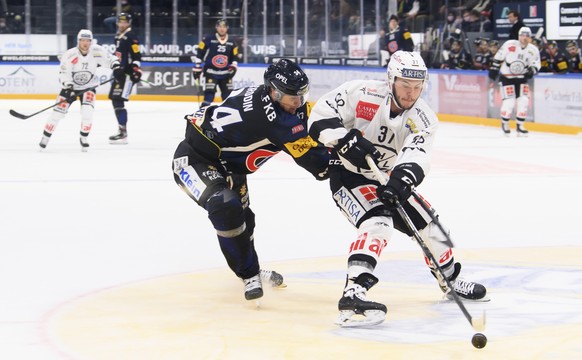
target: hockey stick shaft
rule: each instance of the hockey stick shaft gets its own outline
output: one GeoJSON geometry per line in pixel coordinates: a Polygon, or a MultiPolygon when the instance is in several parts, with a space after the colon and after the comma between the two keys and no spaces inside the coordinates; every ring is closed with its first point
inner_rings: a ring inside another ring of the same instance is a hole
{"type": "MultiPolygon", "coordinates": [[[[32,114],[26,115],[17,112],[11,109],[9,112],[11,115],[20,119],[25,120],[57,106],[61,104],[70,100],[69,98],[66,98],[48,107],[42,109],[32,114]]],[[[97,86],[100,86],[114,80],[114,78],[111,78],[98,84],[97,86]]],[[[79,96],[93,88],[89,88],[75,94],[75,97],[79,96]]]]}
{"type": "MultiPolygon", "coordinates": [[[[475,320],[468,311],[457,294],[453,289],[453,286],[444,273],[438,262],[420,235],[414,224],[400,203],[398,201],[396,209],[398,213],[413,234],[413,236],[421,248],[425,256],[431,261],[439,275],[445,281],[448,288],[448,294],[449,292],[467,320],[476,331],[483,331],[485,328],[485,313],[483,317],[475,320]]],[[[366,157],[368,164],[381,184],[386,185],[387,181],[386,175],[380,170],[369,154],[366,157]]]]}
{"type": "Polygon", "coordinates": [[[431,219],[436,225],[445,237],[446,241],[442,243],[444,243],[450,247],[454,247],[454,244],[451,239],[448,232],[446,231],[438,219],[434,214],[434,212],[426,203],[424,199],[413,190],[412,195],[419,204],[420,204],[424,211],[428,213],[431,219]]]}

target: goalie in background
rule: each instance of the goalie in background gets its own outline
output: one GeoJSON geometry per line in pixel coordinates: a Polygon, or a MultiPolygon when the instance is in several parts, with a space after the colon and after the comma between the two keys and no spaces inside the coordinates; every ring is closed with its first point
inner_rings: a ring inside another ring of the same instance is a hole
{"type": "Polygon", "coordinates": [[[137,36],[131,29],[132,19],[131,14],[125,13],[121,13],[117,19],[117,23],[118,31],[115,37],[116,50],[115,53],[119,59],[123,71],[115,75],[115,80],[111,87],[109,98],[111,99],[118,125],[118,133],[109,137],[110,144],[128,144],[127,129],[128,116],[125,104],[129,99],[133,86],[141,80],[142,71],[141,68],[141,55],[139,42],[137,36]]]}
{"type": "Polygon", "coordinates": [[[204,88],[204,99],[201,105],[203,107],[210,105],[214,100],[217,86],[220,88],[222,100],[226,99],[233,90],[233,83],[232,79],[237,71],[238,64],[237,60],[239,51],[237,45],[234,41],[229,39],[228,28],[228,22],[224,19],[218,19],[215,26],[216,33],[204,36],[198,46],[196,56],[194,60],[193,75],[196,80],[199,80],[202,75],[205,77],[204,88]]]}
{"type": "Polygon", "coordinates": [[[540,70],[540,53],[537,47],[531,43],[531,37],[532,33],[530,27],[522,27],[519,32],[519,40],[507,40],[501,47],[494,57],[493,62],[489,70],[489,78],[495,82],[500,76],[502,103],[500,111],[502,132],[507,136],[511,135],[510,134],[509,122],[513,114],[514,107],[516,110],[515,115],[517,126],[517,132],[518,136],[527,136],[528,132],[524,126],[527,115],[530,96],[528,81],[540,70]]]}
{"type": "Polygon", "coordinates": [[[47,145],[60,120],[65,117],[72,103],[79,99],[81,103],[81,118],[80,143],[82,151],[86,151],[90,147],[87,139],[91,130],[96,90],[99,83],[96,73],[97,67],[102,66],[113,69],[114,74],[118,74],[123,71],[117,58],[109,53],[106,49],[96,44],[92,44],[93,36],[91,30],[81,29],[77,36],[77,46],[66,51],[61,57],[59,78],[62,88],[55,102],[65,101],[54,107],[44,128],[42,137],[39,145],[43,150],[47,145]]]}
{"type": "MultiPolygon", "coordinates": [[[[452,290],[465,300],[486,301],[486,289],[483,285],[460,278],[461,264],[455,261],[453,250],[445,243],[446,238],[428,214],[411,196],[413,187],[421,184],[430,167],[430,160],[438,122],[437,115],[420,96],[428,80],[428,69],[419,53],[398,51],[391,58],[387,68],[388,81],[362,80],[349,81],[319,98],[313,109],[308,122],[310,136],[315,140],[332,149],[329,173],[331,193],[337,207],[357,230],[357,236],[349,246],[346,279],[343,294],[338,303],[339,315],[335,323],[343,327],[374,325],[384,322],[387,309],[384,304],[368,300],[367,293],[379,280],[373,273],[381,255],[396,230],[409,236],[413,235],[397,212],[395,200],[400,202],[453,286],[452,290]],[[391,173],[388,183],[382,186],[367,163],[366,155],[372,156],[382,171],[391,173]],[[358,320],[356,314],[364,317],[358,320]]],[[[425,259],[441,290],[449,297],[447,284],[430,260],[425,259]]]]}

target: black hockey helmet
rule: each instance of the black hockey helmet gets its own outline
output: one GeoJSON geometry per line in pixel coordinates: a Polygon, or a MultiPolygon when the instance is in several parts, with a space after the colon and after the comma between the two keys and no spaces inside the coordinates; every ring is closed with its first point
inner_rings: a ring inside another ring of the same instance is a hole
{"type": "Polygon", "coordinates": [[[489,42],[489,46],[494,46],[499,47],[499,41],[497,40],[490,40],[489,42]]]}
{"type": "Polygon", "coordinates": [[[224,25],[225,27],[229,27],[228,22],[226,19],[222,18],[216,21],[215,27],[217,27],[221,25],[224,25]]]}
{"type": "Polygon", "coordinates": [[[309,90],[309,79],[303,70],[294,62],[292,60],[283,58],[272,64],[268,67],[264,74],[264,83],[267,88],[271,88],[283,94],[294,96],[300,96],[305,98],[309,90]]]}
{"type": "Polygon", "coordinates": [[[117,19],[118,23],[120,21],[126,21],[131,24],[132,20],[132,15],[128,13],[123,12],[118,15],[117,19]]]}
{"type": "Polygon", "coordinates": [[[566,49],[573,48],[573,49],[577,49],[578,47],[576,41],[570,40],[568,41],[567,41],[566,45],[566,49]]]}

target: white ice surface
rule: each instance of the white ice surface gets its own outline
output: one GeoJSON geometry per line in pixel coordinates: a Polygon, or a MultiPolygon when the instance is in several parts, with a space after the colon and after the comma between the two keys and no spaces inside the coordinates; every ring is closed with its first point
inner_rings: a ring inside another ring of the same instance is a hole
{"type": "MultiPolygon", "coordinates": [[[[185,102],[129,102],[129,145],[108,145],[107,137],[116,131],[116,121],[109,101],[97,101],[89,152],[82,154],[78,141],[80,114],[77,102],[58,127],[46,150],[41,153],[37,145],[50,110],[24,121],[8,115],[9,108],[28,114],[50,105],[51,101],[0,100],[0,280],[0,359],[60,359],[59,355],[49,348],[38,327],[51,310],[65,301],[101,289],[155,276],[226,266],[205,213],[180,191],[172,179],[171,162],[175,148],[182,138],[185,125],[184,115],[193,111],[197,105],[185,102]]],[[[582,195],[582,137],[531,132],[529,138],[503,137],[500,129],[443,123],[438,134],[432,169],[419,190],[439,211],[459,248],[547,247],[582,244],[580,230],[582,195]]],[[[272,261],[345,255],[355,233],[333,204],[326,182],[317,182],[284,155],[278,155],[249,179],[251,204],[257,216],[256,242],[261,261],[272,261]]],[[[386,251],[417,251],[417,245],[397,234],[386,251]]],[[[538,277],[543,286],[571,286],[567,281],[555,283],[552,278],[538,277]]],[[[503,304],[518,311],[520,304],[508,299],[503,304]]],[[[573,281],[580,291],[580,281],[577,276],[573,281]]]]}

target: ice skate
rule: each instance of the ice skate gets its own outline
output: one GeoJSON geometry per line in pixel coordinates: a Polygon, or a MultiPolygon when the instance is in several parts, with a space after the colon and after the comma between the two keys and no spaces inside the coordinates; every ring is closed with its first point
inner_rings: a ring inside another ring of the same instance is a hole
{"type": "Polygon", "coordinates": [[[39,143],[40,148],[41,151],[46,148],[50,139],[50,136],[43,135],[40,142],[39,143]]]}
{"type": "Polygon", "coordinates": [[[81,136],[80,139],[81,151],[86,153],[90,145],[89,144],[86,136],[81,136]]]}
{"type": "Polygon", "coordinates": [[[284,284],[284,280],[282,275],[274,271],[265,270],[261,269],[259,274],[262,281],[269,283],[272,287],[277,288],[283,288],[288,287],[286,286],[288,285],[284,284]]]}
{"type": "Polygon", "coordinates": [[[246,300],[254,300],[263,297],[263,292],[261,278],[259,274],[256,275],[247,279],[243,279],[245,295],[246,300]]]}
{"type": "MultiPolygon", "coordinates": [[[[449,280],[456,294],[463,300],[482,302],[486,302],[491,300],[487,296],[487,292],[485,287],[478,283],[459,278],[461,267],[461,263],[454,263],[454,273],[450,276],[449,280]]],[[[430,270],[438,281],[441,289],[447,299],[452,300],[453,298],[448,289],[445,281],[438,276],[435,271],[430,270]]]]}
{"type": "Polygon", "coordinates": [[[502,121],[501,127],[503,132],[505,136],[509,136],[511,132],[509,127],[509,123],[504,121],[502,121]]]}
{"type": "Polygon", "coordinates": [[[109,137],[109,140],[110,144],[126,144],[128,143],[127,136],[127,131],[125,126],[119,126],[119,130],[118,134],[109,137]]]}
{"type": "Polygon", "coordinates": [[[354,281],[354,283],[346,287],[342,297],[339,301],[338,306],[340,313],[335,323],[342,327],[356,327],[376,325],[382,323],[385,319],[387,309],[385,305],[367,300],[366,295],[367,291],[379,281],[374,275],[367,273],[361,273],[354,281]],[[362,315],[364,318],[352,318],[356,315],[362,315]]]}
{"type": "Polygon", "coordinates": [[[529,132],[528,129],[527,131],[523,125],[524,124],[517,123],[517,136],[520,137],[527,137],[529,132]]]}

